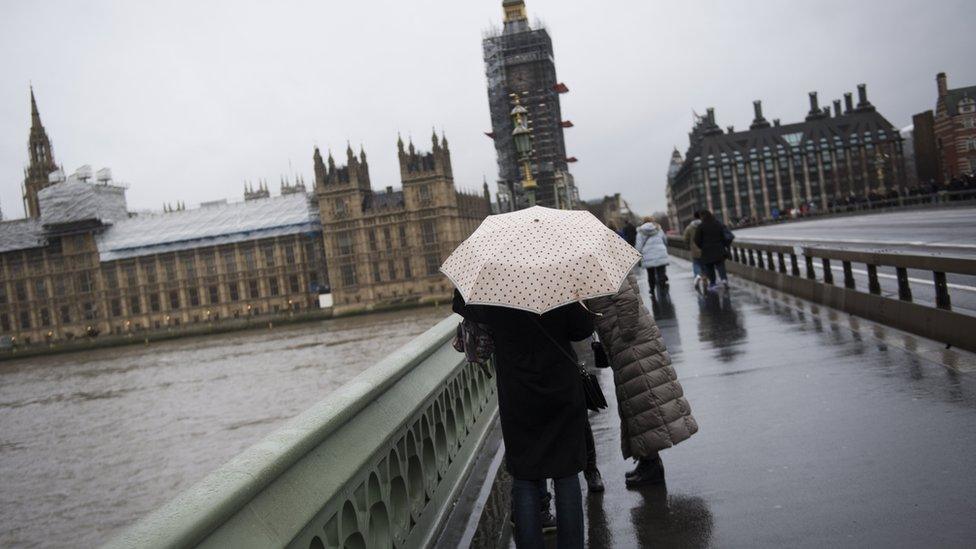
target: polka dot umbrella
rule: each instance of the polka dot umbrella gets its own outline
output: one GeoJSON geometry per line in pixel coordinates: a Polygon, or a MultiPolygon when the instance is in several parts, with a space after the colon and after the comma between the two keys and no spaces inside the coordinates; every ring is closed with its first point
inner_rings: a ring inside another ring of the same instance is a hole
{"type": "Polygon", "coordinates": [[[535,206],[521,211],[488,216],[473,234],[452,252],[440,269],[455,284],[467,304],[502,306],[530,311],[540,314],[572,302],[616,293],[631,269],[642,257],[636,250],[587,211],[563,210],[535,206]]]}

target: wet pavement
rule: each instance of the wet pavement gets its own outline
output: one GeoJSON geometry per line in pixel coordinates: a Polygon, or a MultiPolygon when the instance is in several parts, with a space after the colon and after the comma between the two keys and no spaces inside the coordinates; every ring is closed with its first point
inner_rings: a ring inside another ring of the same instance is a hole
{"type": "Polygon", "coordinates": [[[585,497],[588,547],[972,547],[976,534],[976,466],[976,367],[972,354],[946,351],[934,344],[734,279],[731,291],[702,298],[693,291],[686,261],[671,265],[671,305],[659,309],[657,318],[700,430],[692,439],[662,452],[668,485],[627,491],[623,474],[633,466],[621,458],[611,371],[602,369],[600,378],[611,405],[609,411],[591,415],[606,492],[585,497]]]}

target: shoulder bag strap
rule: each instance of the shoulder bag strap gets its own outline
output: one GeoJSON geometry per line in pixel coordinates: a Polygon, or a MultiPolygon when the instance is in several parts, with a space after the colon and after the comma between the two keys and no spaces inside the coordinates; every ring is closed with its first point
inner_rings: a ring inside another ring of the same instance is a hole
{"type": "Polygon", "coordinates": [[[530,315],[530,319],[553,345],[569,360],[579,367],[581,371],[585,371],[585,367],[579,359],[574,357],[569,353],[547,332],[531,313],[527,313],[530,315]]]}

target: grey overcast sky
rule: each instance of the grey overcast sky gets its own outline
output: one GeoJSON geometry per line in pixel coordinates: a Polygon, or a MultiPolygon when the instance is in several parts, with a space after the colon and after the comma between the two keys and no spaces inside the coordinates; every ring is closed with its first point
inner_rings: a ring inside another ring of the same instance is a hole
{"type": "MultiPolygon", "coordinates": [[[[496,171],[492,142],[481,133],[490,128],[481,49],[482,32],[501,21],[501,0],[217,1],[0,1],[0,204],[6,219],[24,216],[20,193],[30,120],[27,84],[33,81],[43,121],[53,142],[56,159],[70,173],[83,164],[111,167],[115,178],[129,184],[129,209],[160,209],[165,201],[241,200],[243,180],[269,179],[276,194],[280,175],[299,173],[312,182],[312,149],[316,144],[344,159],[346,142],[367,148],[374,187],[399,186],[395,147],[397,131],[427,149],[433,125],[448,132],[458,187],[479,190],[483,176],[494,182],[496,171]]],[[[693,111],[715,106],[718,124],[746,127],[752,117],[751,100],[762,98],[767,119],[800,120],[808,109],[807,91],[819,90],[822,105],[865,82],[872,101],[895,126],[909,125],[912,114],[934,106],[936,72],[948,72],[950,87],[976,84],[974,0],[694,0],[526,0],[531,19],[544,21],[553,39],[558,75],[572,90],[563,97],[563,114],[576,125],[566,131],[568,153],[580,159],[572,168],[584,199],[619,192],[641,213],[664,209],[664,179],[672,145],[685,152],[693,111]]]]}

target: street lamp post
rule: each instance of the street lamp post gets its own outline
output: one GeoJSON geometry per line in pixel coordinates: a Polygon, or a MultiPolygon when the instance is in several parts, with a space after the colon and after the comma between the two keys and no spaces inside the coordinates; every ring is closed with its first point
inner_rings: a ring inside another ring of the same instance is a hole
{"type": "Polygon", "coordinates": [[[882,196],[886,194],[885,175],[885,162],[889,159],[889,155],[883,153],[880,147],[878,147],[875,160],[879,187],[879,191],[882,196]]]}
{"type": "Polygon", "coordinates": [[[514,107],[511,112],[514,128],[512,134],[514,145],[522,168],[522,189],[527,194],[528,203],[530,207],[535,205],[537,184],[532,175],[530,163],[532,148],[532,135],[528,125],[527,109],[521,105],[518,94],[512,94],[514,107]]]}

